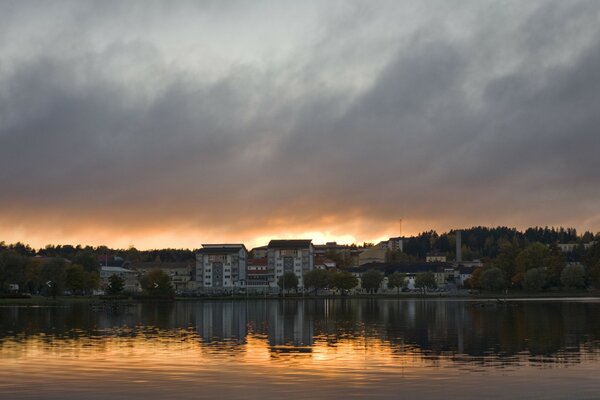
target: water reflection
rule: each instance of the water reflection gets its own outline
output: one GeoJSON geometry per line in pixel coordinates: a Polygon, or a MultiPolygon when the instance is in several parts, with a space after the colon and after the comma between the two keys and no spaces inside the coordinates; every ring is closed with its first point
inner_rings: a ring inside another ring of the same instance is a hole
{"type": "Polygon", "coordinates": [[[151,339],[183,330],[189,333],[192,328],[200,346],[227,344],[228,348],[243,350],[249,335],[266,341],[273,352],[288,349],[309,350],[316,345],[333,345],[344,340],[356,342],[377,341],[395,351],[417,348],[423,357],[432,358],[437,355],[457,355],[456,360],[465,361],[465,356],[471,356],[473,360],[491,356],[510,359],[516,355],[528,354],[531,359],[561,362],[565,359],[573,360],[575,355],[597,349],[600,338],[599,302],[511,302],[503,304],[475,302],[412,300],[406,301],[384,300],[323,300],[289,301],[247,301],[159,304],[138,304],[128,312],[120,314],[91,311],[88,305],[76,304],[65,307],[0,307],[0,347],[8,339],[25,340],[33,335],[47,340],[110,337],[139,337],[151,339]]]}
{"type": "MultiPolygon", "coordinates": [[[[231,301],[161,304],[137,304],[126,313],[114,314],[93,311],[85,304],[51,308],[37,307],[0,307],[0,358],[5,366],[0,373],[0,394],[12,394],[20,398],[36,397],[33,387],[41,382],[47,388],[49,379],[56,383],[57,399],[67,385],[73,391],[89,390],[99,378],[118,384],[145,383],[139,394],[149,390],[166,390],[172,381],[185,381],[190,395],[196,395],[199,386],[228,391],[230,398],[240,394],[234,389],[247,391],[256,379],[261,379],[261,393],[267,397],[288,393],[289,385],[319,382],[319,395],[331,390],[332,397],[339,395],[341,384],[349,397],[357,396],[375,382],[383,395],[395,393],[401,379],[406,391],[407,380],[418,386],[424,376],[447,379],[460,376],[460,385],[471,384],[463,372],[487,373],[502,370],[522,376],[535,371],[566,367],[594,371],[600,366],[600,303],[593,301],[514,302],[509,303],[416,300],[288,300],[284,301],[231,301]],[[238,379],[223,386],[222,374],[235,373],[238,379]],[[85,385],[72,384],[77,379],[85,381],[85,385]]],[[[593,379],[578,388],[591,391],[600,389],[593,379]]],[[[293,391],[306,390],[307,397],[315,397],[310,387],[295,386],[293,391]]],[[[461,387],[463,397],[469,393],[468,387],[461,387]]],[[[127,397],[135,394],[128,385],[127,397]]]]}

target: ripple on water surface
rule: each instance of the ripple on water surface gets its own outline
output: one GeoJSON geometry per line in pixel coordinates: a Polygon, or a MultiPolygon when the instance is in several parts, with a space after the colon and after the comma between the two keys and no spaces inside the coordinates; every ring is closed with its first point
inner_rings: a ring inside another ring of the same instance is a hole
{"type": "Polygon", "coordinates": [[[81,304],[63,308],[18,308],[4,307],[0,309],[0,397],[9,399],[40,398],[160,398],[164,397],[195,398],[396,398],[401,394],[407,397],[442,398],[596,398],[600,390],[596,372],[600,366],[600,326],[597,321],[600,303],[578,301],[525,302],[479,307],[470,302],[448,301],[338,300],[219,302],[178,303],[167,305],[140,304],[123,314],[96,312],[81,304]]]}

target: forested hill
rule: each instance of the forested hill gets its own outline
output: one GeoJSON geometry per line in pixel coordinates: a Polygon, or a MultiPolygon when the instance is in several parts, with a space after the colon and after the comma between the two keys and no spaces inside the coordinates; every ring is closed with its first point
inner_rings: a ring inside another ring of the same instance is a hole
{"type": "MultiPolygon", "coordinates": [[[[581,244],[588,243],[600,238],[600,234],[595,234],[588,232],[578,235],[576,229],[559,227],[558,228],[538,227],[529,228],[524,231],[520,231],[514,228],[504,227],[498,227],[492,228],[479,226],[461,230],[462,242],[462,256],[464,260],[487,258],[495,258],[499,253],[503,243],[509,242],[523,248],[528,244],[537,242],[549,245],[561,243],[572,243],[581,244]]],[[[435,231],[424,232],[416,236],[408,238],[404,246],[404,253],[422,259],[429,253],[437,253],[445,255],[450,259],[454,259],[456,250],[456,229],[448,232],[439,234],[435,231]]]]}
{"type": "Polygon", "coordinates": [[[96,256],[102,261],[103,256],[113,260],[116,257],[133,262],[141,262],[154,261],[159,259],[163,262],[182,262],[195,260],[195,250],[183,249],[168,249],[138,250],[134,248],[124,249],[112,249],[105,246],[91,247],[93,246],[53,245],[47,245],[46,247],[36,250],[27,245],[21,243],[11,244],[0,242],[0,253],[7,251],[17,255],[26,256],[56,257],[65,258],[71,260],[82,254],[92,254],[96,256]]]}

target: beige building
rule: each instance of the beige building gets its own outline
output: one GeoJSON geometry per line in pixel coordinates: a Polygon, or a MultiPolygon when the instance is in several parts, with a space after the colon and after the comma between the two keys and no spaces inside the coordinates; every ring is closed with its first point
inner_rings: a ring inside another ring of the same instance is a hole
{"type": "Polygon", "coordinates": [[[132,263],[132,268],[139,272],[141,277],[153,269],[160,269],[171,277],[172,285],[177,294],[188,292],[196,291],[195,266],[193,262],[162,262],[158,260],[151,262],[132,263]]]}
{"type": "Polygon", "coordinates": [[[101,285],[104,291],[108,286],[110,277],[113,275],[116,275],[123,279],[124,283],[124,292],[136,292],[141,291],[138,278],[138,272],[128,269],[122,267],[110,266],[102,266],[100,271],[100,275],[101,285]]]}
{"type": "Polygon", "coordinates": [[[387,242],[381,242],[374,246],[364,249],[358,256],[358,265],[363,265],[371,263],[384,263],[386,260],[386,254],[388,250],[387,242]]]}

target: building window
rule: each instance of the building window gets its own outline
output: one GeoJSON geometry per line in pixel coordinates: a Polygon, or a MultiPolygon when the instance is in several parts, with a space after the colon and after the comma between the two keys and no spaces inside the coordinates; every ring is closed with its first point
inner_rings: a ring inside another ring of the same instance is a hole
{"type": "Polygon", "coordinates": [[[209,262],[226,262],[227,260],[227,255],[209,255],[208,258],[209,262]]]}

